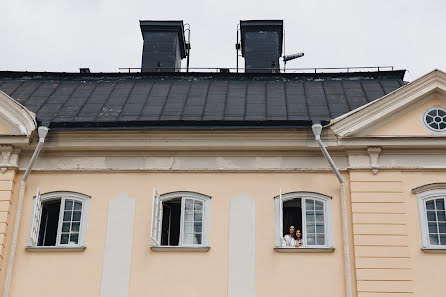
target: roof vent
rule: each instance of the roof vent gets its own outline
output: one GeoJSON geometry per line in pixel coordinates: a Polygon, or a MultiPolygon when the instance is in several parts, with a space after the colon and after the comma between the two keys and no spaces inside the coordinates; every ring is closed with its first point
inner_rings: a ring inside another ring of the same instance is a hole
{"type": "Polygon", "coordinates": [[[247,21],[240,21],[241,41],[241,49],[242,55],[245,59],[245,72],[279,72],[280,70],[279,59],[282,54],[283,26],[283,20],[249,20],[247,21]]]}
{"type": "Polygon", "coordinates": [[[180,71],[181,65],[181,60],[187,56],[190,48],[190,44],[186,42],[185,38],[183,21],[140,21],[140,26],[144,41],[142,57],[142,63],[141,72],[176,72],[180,71]]]}
{"type": "Polygon", "coordinates": [[[85,73],[83,74],[87,73],[90,73],[90,69],[88,68],[79,68],[80,72],[81,73],[85,73]]]}

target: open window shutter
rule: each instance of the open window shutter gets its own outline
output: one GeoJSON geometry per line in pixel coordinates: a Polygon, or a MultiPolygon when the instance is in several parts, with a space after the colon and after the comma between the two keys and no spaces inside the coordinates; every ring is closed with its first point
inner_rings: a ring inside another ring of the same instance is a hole
{"type": "Polygon", "coordinates": [[[41,221],[42,209],[41,197],[39,188],[38,187],[37,191],[35,203],[34,215],[32,219],[31,236],[31,242],[32,246],[37,246],[38,242],[39,233],[40,225],[41,221]]]}
{"type": "Polygon", "coordinates": [[[282,191],[280,187],[279,205],[279,227],[280,243],[282,246],[283,242],[283,206],[282,191]]]}
{"type": "Polygon", "coordinates": [[[151,227],[151,238],[155,245],[158,246],[160,245],[161,219],[162,211],[162,205],[160,197],[155,188],[153,191],[152,218],[151,227]]]}

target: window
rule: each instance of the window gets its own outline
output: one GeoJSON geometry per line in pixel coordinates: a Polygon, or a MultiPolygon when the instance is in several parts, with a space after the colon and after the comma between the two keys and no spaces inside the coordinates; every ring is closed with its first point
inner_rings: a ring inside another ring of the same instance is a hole
{"type": "Polygon", "coordinates": [[[29,241],[28,245],[34,247],[63,247],[84,246],[85,244],[88,210],[90,197],[79,193],[69,192],[53,192],[40,195],[39,190],[34,198],[34,204],[29,241]]]}
{"type": "Polygon", "coordinates": [[[446,109],[440,106],[433,106],[426,111],[423,118],[424,118],[424,122],[427,127],[431,130],[438,132],[446,131],[446,109]]]}
{"type": "Polygon", "coordinates": [[[308,192],[295,192],[293,193],[281,194],[275,198],[275,206],[276,234],[275,247],[281,247],[283,243],[283,236],[289,233],[289,227],[294,226],[296,230],[301,230],[302,238],[302,243],[301,248],[331,248],[333,245],[331,215],[331,198],[327,196],[320,194],[308,192]]]}
{"type": "Polygon", "coordinates": [[[431,184],[416,188],[412,191],[417,194],[418,200],[421,230],[423,248],[446,248],[446,212],[445,207],[446,201],[446,184],[439,183],[437,184],[431,184]]]}
{"type": "Polygon", "coordinates": [[[154,188],[153,199],[151,237],[153,246],[184,246],[193,247],[208,246],[209,215],[210,207],[210,197],[208,196],[192,192],[176,192],[164,194],[160,196],[154,188]]]}

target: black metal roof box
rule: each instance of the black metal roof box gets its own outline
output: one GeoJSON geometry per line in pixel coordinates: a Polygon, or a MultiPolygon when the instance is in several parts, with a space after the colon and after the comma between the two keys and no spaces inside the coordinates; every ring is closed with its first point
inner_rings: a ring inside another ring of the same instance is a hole
{"type": "Polygon", "coordinates": [[[244,57],[245,53],[245,32],[251,32],[261,30],[272,31],[277,33],[279,37],[279,49],[280,55],[282,54],[283,34],[283,20],[246,20],[244,21],[240,21],[241,39],[242,56],[244,57]]]}
{"type": "Polygon", "coordinates": [[[184,58],[186,57],[186,43],[184,35],[184,26],[183,21],[164,21],[144,20],[140,20],[140,26],[142,35],[143,33],[148,31],[161,32],[170,32],[174,31],[178,32],[178,39],[180,42],[180,47],[181,57],[184,58]]]}

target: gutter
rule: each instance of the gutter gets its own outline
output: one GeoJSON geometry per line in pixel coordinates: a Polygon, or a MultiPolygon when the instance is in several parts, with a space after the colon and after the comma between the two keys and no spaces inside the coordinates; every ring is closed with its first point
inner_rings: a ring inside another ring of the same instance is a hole
{"type": "Polygon", "coordinates": [[[21,182],[19,197],[16,215],[14,224],[14,228],[9,257],[6,275],[4,291],[3,292],[3,297],[8,297],[8,295],[11,279],[16,248],[22,210],[24,194],[26,186],[26,182],[29,175],[30,174],[35,161],[37,158],[42,148],[49,129],[46,127],[42,126],[38,128],[39,140],[34,152],[23,176],[21,182]]]}
{"type": "Polygon", "coordinates": [[[339,182],[341,186],[341,197],[342,219],[343,230],[344,256],[344,265],[345,267],[344,274],[346,290],[346,297],[352,297],[353,293],[352,292],[351,268],[350,263],[351,263],[349,247],[348,225],[347,214],[346,200],[345,193],[345,182],[342,176],[331,157],[322,141],[320,136],[322,131],[322,124],[313,124],[312,129],[315,136],[315,139],[319,146],[323,154],[329,163],[339,182]]]}

